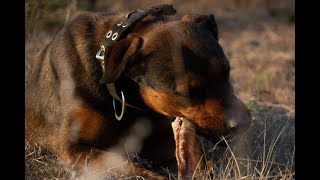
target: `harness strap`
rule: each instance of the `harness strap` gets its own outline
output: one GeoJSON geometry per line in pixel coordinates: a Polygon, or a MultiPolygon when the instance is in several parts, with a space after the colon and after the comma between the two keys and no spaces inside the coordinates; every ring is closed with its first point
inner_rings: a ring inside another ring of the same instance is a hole
{"type": "MultiPolygon", "coordinates": [[[[118,95],[116,91],[115,84],[113,83],[108,83],[110,84],[106,84],[108,90],[111,96],[116,100],[122,103],[123,103],[122,100],[118,95]]],[[[143,109],[132,105],[126,102],[125,101],[126,106],[128,106],[136,109],[143,110],[143,109]]]]}

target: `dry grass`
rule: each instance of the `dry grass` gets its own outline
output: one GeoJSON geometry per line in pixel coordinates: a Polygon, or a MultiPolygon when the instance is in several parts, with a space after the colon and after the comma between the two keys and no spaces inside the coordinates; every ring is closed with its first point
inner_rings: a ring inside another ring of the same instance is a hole
{"type": "Polygon", "coordinates": [[[67,177],[68,173],[64,170],[57,159],[57,156],[48,151],[43,149],[39,146],[36,144],[31,144],[26,138],[25,141],[25,178],[28,179],[54,179],[67,177]]]}
{"type": "MultiPolygon", "coordinates": [[[[279,8],[269,5],[266,9],[266,1],[261,0],[255,1],[246,0],[241,3],[230,0],[226,1],[218,0],[211,1],[207,0],[191,1],[168,0],[164,1],[126,1],[113,1],[108,4],[103,1],[97,1],[98,10],[110,11],[114,12],[144,7],[165,2],[172,3],[178,9],[179,15],[192,12],[205,14],[214,13],[219,27],[220,35],[220,42],[231,64],[231,78],[236,94],[246,102],[254,115],[253,121],[249,130],[226,148],[212,145],[206,158],[213,160],[213,169],[195,173],[194,179],[295,179],[295,68],[295,24],[288,21],[286,16],[275,16],[274,14],[286,14],[286,8],[279,8]]],[[[31,144],[26,139],[25,154],[26,169],[25,173],[26,179],[68,179],[73,176],[70,172],[64,170],[55,155],[43,149],[36,144],[31,144]]],[[[26,71],[27,73],[35,55],[52,39],[59,28],[53,28],[49,31],[45,30],[39,30],[39,25],[26,33],[26,71]]],[[[84,1],[79,1],[79,6],[83,5],[84,1]]],[[[172,179],[177,176],[172,173],[172,179]]],[[[42,19],[46,17],[44,12],[42,19]]]]}
{"type": "Polygon", "coordinates": [[[294,127],[295,119],[294,114],[282,109],[269,108],[267,109],[259,110],[262,114],[256,115],[256,119],[248,132],[240,136],[235,142],[227,144],[227,148],[222,148],[218,146],[215,146],[209,150],[209,154],[208,159],[213,159],[214,167],[205,171],[198,171],[194,179],[274,179],[294,179],[295,175],[295,150],[294,135],[295,125],[294,127]],[[266,118],[262,118],[263,116],[273,112],[274,111],[282,111],[281,119],[273,119],[268,122],[266,118]]]}
{"type": "MultiPolygon", "coordinates": [[[[294,139],[295,127],[295,118],[294,113],[279,107],[273,107],[257,104],[256,107],[259,114],[254,115],[254,121],[247,133],[242,135],[232,143],[227,143],[227,148],[217,146],[213,144],[208,150],[207,159],[212,160],[214,168],[210,168],[203,171],[197,171],[194,175],[194,179],[204,180],[205,179],[294,179],[295,175],[295,143],[294,139]],[[273,115],[276,111],[277,116],[273,115]]],[[[74,179],[74,174],[70,171],[66,171],[57,159],[55,155],[43,149],[36,144],[32,145],[26,139],[26,179],[74,179]]],[[[112,169],[110,173],[104,176],[113,179],[119,179],[120,175],[112,172],[112,169]]],[[[151,165],[146,162],[135,155],[131,155],[131,158],[143,163],[146,166],[151,165]]],[[[173,180],[178,176],[173,172],[169,172],[173,180]]],[[[85,172],[87,177],[89,175],[93,176],[91,172],[85,172]]]]}

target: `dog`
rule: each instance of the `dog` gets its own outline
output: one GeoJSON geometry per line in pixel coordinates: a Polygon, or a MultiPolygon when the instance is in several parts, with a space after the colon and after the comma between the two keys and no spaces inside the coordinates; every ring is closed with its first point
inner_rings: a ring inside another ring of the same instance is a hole
{"type": "Polygon", "coordinates": [[[161,5],[145,11],[141,10],[122,14],[110,14],[87,12],[79,12],[70,19],[55,37],[36,58],[32,68],[26,78],[25,99],[26,137],[32,141],[42,145],[58,155],[61,161],[71,166],[77,171],[82,171],[86,166],[98,172],[111,171],[128,176],[136,175],[149,179],[168,179],[167,177],[153,171],[137,162],[127,160],[127,154],[136,153],[140,156],[164,167],[169,162],[175,161],[175,145],[171,122],[177,117],[183,117],[196,127],[197,134],[208,137],[215,138],[222,136],[230,136],[242,132],[248,128],[251,119],[249,111],[241,100],[234,95],[229,79],[230,65],[218,41],[218,27],[213,15],[185,15],[179,20],[174,20],[167,17],[175,13],[175,9],[170,5],[161,5]],[[132,133],[137,137],[130,140],[132,133]]]}

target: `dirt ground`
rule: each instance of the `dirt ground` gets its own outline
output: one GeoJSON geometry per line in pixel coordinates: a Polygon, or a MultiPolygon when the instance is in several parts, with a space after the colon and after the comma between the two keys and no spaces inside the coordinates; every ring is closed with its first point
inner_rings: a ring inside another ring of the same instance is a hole
{"type": "MultiPolygon", "coordinates": [[[[248,179],[254,178],[289,179],[294,179],[295,173],[295,48],[295,24],[286,11],[289,5],[259,4],[265,1],[252,1],[246,0],[247,4],[229,0],[221,1],[198,0],[196,4],[192,1],[172,1],[168,0],[164,3],[172,3],[178,11],[177,18],[186,13],[214,14],[219,28],[219,40],[231,65],[231,81],[237,95],[252,109],[253,119],[250,130],[230,146],[239,164],[243,164],[248,179]]],[[[26,142],[26,160],[26,179],[48,179],[65,178],[69,176],[68,172],[61,169],[55,155],[42,149],[36,145],[26,142]]],[[[50,30],[40,30],[35,28],[31,30],[26,30],[25,41],[25,68],[27,74],[35,56],[54,36],[61,24],[50,30]]],[[[216,163],[215,178],[206,176],[198,176],[198,179],[239,179],[246,176],[239,177],[227,172],[230,152],[212,149],[212,157],[216,163]]],[[[119,1],[102,6],[103,1],[97,1],[96,7],[107,7],[106,9],[114,12],[144,7],[165,2],[163,1],[143,1],[144,3],[136,1],[119,1]]],[[[30,0],[26,4],[34,2],[30,0]]]]}

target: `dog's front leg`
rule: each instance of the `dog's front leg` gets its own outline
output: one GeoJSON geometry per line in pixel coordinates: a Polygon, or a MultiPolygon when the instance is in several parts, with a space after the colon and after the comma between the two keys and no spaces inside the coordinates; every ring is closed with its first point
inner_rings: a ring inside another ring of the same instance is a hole
{"type": "Polygon", "coordinates": [[[60,158],[67,169],[68,169],[81,179],[117,179],[121,178],[138,179],[141,177],[145,179],[169,179],[146,169],[142,166],[136,162],[132,162],[125,157],[116,152],[105,151],[95,148],[90,147],[86,145],[82,145],[78,144],[67,147],[62,148],[59,154],[60,158]]]}
{"type": "Polygon", "coordinates": [[[108,176],[116,177],[122,175],[126,177],[135,177],[140,176],[146,179],[168,179],[148,170],[136,162],[132,162],[128,159],[125,148],[114,148],[110,147],[106,148],[106,144],[118,137],[120,134],[115,131],[125,130],[109,122],[105,116],[88,105],[84,104],[80,104],[79,106],[73,108],[63,122],[60,128],[59,136],[57,138],[56,149],[62,161],[66,162],[67,166],[76,172],[80,172],[84,176],[91,175],[89,176],[100,177],[98,179],[115,179],[108,176]]]}

